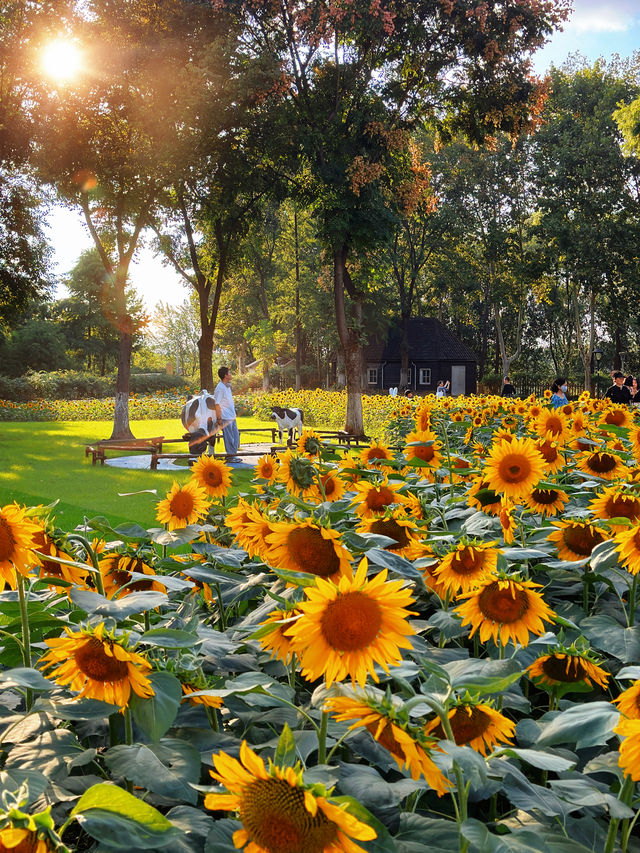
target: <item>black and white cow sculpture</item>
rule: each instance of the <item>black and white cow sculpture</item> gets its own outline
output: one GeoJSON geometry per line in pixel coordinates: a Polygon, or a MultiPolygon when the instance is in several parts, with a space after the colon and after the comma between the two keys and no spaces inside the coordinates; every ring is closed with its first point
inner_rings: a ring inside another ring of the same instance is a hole
{"type": "Polygon", "coordinates": [[[208,443],[213,443],[216,432],[216,425],[217,421],[213,396],[204,388],[199,394],[191,396],[183,406],[181,414],[181,420],[185,429],[191,436],[189,443],[191,453],[199,455],[205,451],[208,443]]]}
{"type": "Polygon", "coordinates": [[[287,444],[291,446],[294,442],[294,437],[297,431],[298,437],[302,436],[303,414],[302,410],[279,407],[276,406],[271,409],[272,414],[271,416],[276,422],[278,428],[279,438],[279,442],[282,442],[283,433],[287,431],[288,435],[287,444]]]}

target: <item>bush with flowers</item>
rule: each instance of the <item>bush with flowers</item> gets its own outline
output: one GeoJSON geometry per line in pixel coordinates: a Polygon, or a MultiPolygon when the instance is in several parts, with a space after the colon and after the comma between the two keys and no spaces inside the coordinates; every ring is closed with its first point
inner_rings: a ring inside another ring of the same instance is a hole
{"type": "Polygon", "coordinates": [[[158,527],[147,530],[134,523],[112,528],[105,518],[90,519],[80,532],[57,529],[53,508],[0,507],[1,723],[3,754],[0,842],[7,849],[46,851],[131,849],[263,853],[502,853],[615,853],[638,850],[635,829],[640,798],[640,627],[637,616],[640,569],[640,426],[635,411],[583,397],[573,404],[550,410],[544,400],[483,397],[417,401],[410,429],[397,449],[380,440],[345,453],[308,428],[294,449],[256,462],[253,493],[230,498],[230,472],[223,462],[205,455],[157,504],[158,527]]]}

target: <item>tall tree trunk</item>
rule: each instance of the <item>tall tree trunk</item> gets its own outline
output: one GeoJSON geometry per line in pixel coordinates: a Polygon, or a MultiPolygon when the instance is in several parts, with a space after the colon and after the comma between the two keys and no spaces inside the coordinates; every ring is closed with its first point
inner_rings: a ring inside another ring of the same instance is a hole
{"type": "Polygon", "coordinates": [[[302,339],[302,332],[300,316],[300,274],[297,206],[294,206],[294,236],[295,258],[295,278],[296,282],[295,305],[295,338],[296,342],[295,361],[295,390],[299,391],[301,387],[302,339]]]}
{"type": "Polygon", "coordinates": [[[362,352],[359,334],[362,315],[362,299],[350,285],[350,279],[346,265],[348,247],[344,246],[334,252],[334,295],[337,329],[344,357],[347,394],[347,407],[345,429],[348,433],[358,435],[364,433],[361,390],[362,386],[362,352]],[[350,289],[351,302],[349,314],[352,322],[348,322],[345,303],[345,287],[350,289]]]}
{"type": "Polygon", "coordinates": [[[132,335],[130,330],[122,329],[120,336],[118,366],[116,384],[113,427],[111,439],[128,439],[134,437],[129,424],[129,412],[128,408],[132,342],[132,335]]]}
{"type": "Polygon", "coordinates": [[[200,384],[200,388],[213,392],[217,383],[214,384],[212,362],[213,338],[213,328],[207,321],[201,328],[201,334],[198,340],[198,353],[200,384]]]}
{"type": "Polygon", "coordinates": [[[409,352],[408,323],[409,317],[404,311],[401,318],[401,331],[400,354],[401,359],[400,378],[400,389],[402,390],[409,385],[409,352]]]}
{"type": "Polygon", "coordinates": [[[593,394],[593,380],[591,369],[595,340],[595,311],[596,293],[594,287],[591,288],[589,298],[589,322],[588,343],[585,343],[582,332],[582,320],[578,303],[577,286],[573,296],[574,317],[577,345],[583,366],[584,374],[584,388],[593,394]]]}

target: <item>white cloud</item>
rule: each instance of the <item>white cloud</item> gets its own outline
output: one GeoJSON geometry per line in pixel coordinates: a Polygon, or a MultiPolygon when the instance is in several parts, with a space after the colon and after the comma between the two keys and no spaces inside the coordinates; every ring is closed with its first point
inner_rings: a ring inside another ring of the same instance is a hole
{"type": "Polygon", "coordinates": [[[608,2],[601,0],[574,0],[574,11],[565,25],[565,30],[573,30],[579,33],[593,33],[604,32],[608,33],[625,32],[633,26],[635,16],[639,11],[637,0],[618,0],[618,2],[608,2]]]}

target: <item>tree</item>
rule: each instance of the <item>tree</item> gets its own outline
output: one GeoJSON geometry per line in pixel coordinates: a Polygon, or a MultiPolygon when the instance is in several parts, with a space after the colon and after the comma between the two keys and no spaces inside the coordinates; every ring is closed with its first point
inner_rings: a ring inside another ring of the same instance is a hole
{"type": "Polygon", "coordinates": [[[620,306],[637,302],[637,246],[640,200],[637,189],[640,176],[640,165],[635,158],[624,156],[620,146],[621,135],[612,115],[618,102],[635,97],[638,87],[631,69],[614,64],[607,66],[599,62],[590,67],[584,63],[552,70],[552,93],[545,109],[545,122],[536,137],[536,179],[540,215],[537,231],[546,248],[548,269],[554,272],[573,320],[575,340],[582,364],[585,387],[591,390],[591,371],[599,313],[602,319],[608,314],[618,353],[622,348],[623,327],[627,325],[620,306]]]}
{"type": "MultiPolygon", "coordinates": [[[[114,276],[107,273],[99,252],[95,248],[83,252],[64,282],[70,293],[69,297],[58,301],[54,307],[55,317],[67,339],[70,352],[75,358],[84,362],[85,369],[97,371],[102,375],[106,373],[108,364],[116,366],[119,347],[119,333],[117,323],[117,307],[114,290],[114,276]]],[[[132,320],[133,339],[132,344],[136,343],[135,337],[147,322],[141,305],[129,288],[126,289],[127,311],[132,320]]]]}
{"type": "Polygon", "coordinates": [[[71,88],[40,91],[39,166],[42,175],[54,186],[65,203],[80,207],[106,273],[114,278],[114,319],[120,338],[112,438],[130,437],[128,402],[132,339],[135,327],[127,308],[126,285],[129,267],[144,229],[151,221],[160,196],[176,174],[176,159],[184,158],[186,148],[181,144],[190,109],[183,96],[183,71],[191,61],[190,33],[207,11],[197,4],[182,4],[167,0],[158,3],[138,0],[126,4],[113,4],[106,0],[96,0],[82,5],[72,25],[84,52],[99,73],[87,74],[71,88]]]}
{"type": "Polygon", "coordinates": [[[219,0],[218,6],[234,10],[244,24],[247,42],[255,54],[271,56],[283,69],[281,92],[290,110],[290,126],[307,163],[309,197],[313,199],[323,244],[333,263],[336,324],[345,360],[348,396],[346,430],[359,434],[363,429],[361,399],[363,308],[368,282],[351,275],[350,267],[354,254],[373,250],[389,240],[398,203],[392,189],[397,151],[408,144],[403,129],[424,118],[432,122],[442,135],[462,131],[478,142],[499,130],[512,131],[526,124],[540,107],[541,86],[531,78],[526,55],[540,45],[569,9],[564,0],[509,0],[497,5],[481,4],[472,8],[461,0],[424,0],[403,4],[354,0],[341,4],[317,0],[302,5],[257,3],[246,0],[219,0]]]}
{"type": "Polygon", "coordinates": [[[176,307],[160,302],[158,304],[147,335],[147,339],[152,349],[164,356],[166,360],[177,365],[179,373],[190,378],[196,375],[198,364],[197,359],[199,332],[198,313],[194,295],[190,298],[184,300],[182,304],[176,307]]]}

